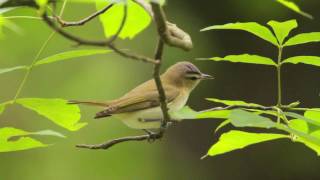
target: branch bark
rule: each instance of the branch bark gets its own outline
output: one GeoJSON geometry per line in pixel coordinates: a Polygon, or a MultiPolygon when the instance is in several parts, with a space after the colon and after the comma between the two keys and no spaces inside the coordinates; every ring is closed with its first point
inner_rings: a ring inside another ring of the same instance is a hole
{"type": "Polygon", "coordinates": [[[104,13],[114,5],[112,4],[93,14],[79,21],[71,22],[67,22],[56,16],[56,20],[62,27],[62,28],[60,27],[44,13],[42,17],[44,21],[50,27],[65,38],[75,42],[80,45],[103,46],[109,47],[111,49],[115,52],[124,57],[154,64],[153,75],[159,95],[160,106],[163,114],[163,119],[161,123],[161,127],[159,133],[149,133],[145,135],[137,136],[133,136],[116,139],[97,145],[88,145],[84,144],[76,146],[80,148],[99,149],[107,149],[116,144],[129,141],[140,141],[153,139],[153,140],[162,138],[170,118],[167,105],[165,92],[160,77],[160,72],[162,61],[162,57],[165,44],[186,50],[191,50],[193,46],[190,36],[185,32],[174,24],[167,21],[165,14],[160,5],[156,3],[151,3],[151,5],[142,0],[133,0],[142,6],[154,19],[158,32],[159,38],[154,58],[150,58],[145,56],[131,53],[122,50],[116,47],[113,42],[121,32],[124,26],[127,16],[127,7],[125,4],[123,20],[120,27],[116,34],[108,40],[104,41],[95,41],[81,38],[63,30],[63,27],[73,26],[81,26],[104,13]]]}
{"type": "Polygon", "coordinates": [[[114,4],[111,4],[98,11],[88,16],[83,19],[82,20],[69,22],[64,20],[59,16],[55,16],[57,20],[57,21],[62,27],[77,26],[81,26],[94,19],[98,16],[104,13],[110,9],[110,8],[114,6],[114,4]]]}

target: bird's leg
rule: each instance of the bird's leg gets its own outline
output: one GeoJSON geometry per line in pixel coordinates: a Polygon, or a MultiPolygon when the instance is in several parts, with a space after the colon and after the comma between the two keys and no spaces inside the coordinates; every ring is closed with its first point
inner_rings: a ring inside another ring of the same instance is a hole
{"type": "Polygon", "coordinates": [[[152,143],[153,142],[157,139],[158,139],[160,134],[158,133],[156,133],[152,131],[145,129],[142,130],[147,133],[149,135],[148,142],[152,143]]]}

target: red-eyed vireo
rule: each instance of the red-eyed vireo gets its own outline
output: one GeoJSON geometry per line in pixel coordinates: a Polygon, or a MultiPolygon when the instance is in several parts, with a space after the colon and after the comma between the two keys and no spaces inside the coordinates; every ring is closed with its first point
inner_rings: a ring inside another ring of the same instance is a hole
{"type": "MultiPolygon", "coordinates": [[[[104,107],[105,109],[96,114],[95,118],[100,118],[112,116],[122,120],[129,127],[137,129],[156,129],[161,127],[162,112],[160,106],[159,97],[155,82],[152,78],[151,80],[145,82],[133,89],[123,96],[117,99],[106,102],[80,101],[70,101],[71,104],[84,104],[104,107]]],[[[211,76],[200,72],[200,71],[196,66],[189,62],[179,62],[168,68],[166,72],[161,75],[161,80],[166,96],[169,114],[181,110],[185,105],[192,90],[198,85],[201,80],[210,79],[214,78],[211,76]]]]}

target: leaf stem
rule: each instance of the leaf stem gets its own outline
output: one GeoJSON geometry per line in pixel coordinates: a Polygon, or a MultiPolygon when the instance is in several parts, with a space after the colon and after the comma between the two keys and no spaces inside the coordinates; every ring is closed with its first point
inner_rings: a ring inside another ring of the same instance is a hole
{"type": "Polygon", "coordinates": [[[32,65],[28,66],[27,71],[25,74],[25,75],[19,86],[19,87],[13,99],[12,103],[15,103],[17,98],[18,98],[26,82],[26,81],[28,78],[35,64],[44,50],[47,46],[49,42],[53,37],[55,34],[55,32],[52,32],[49,36],[48,38],[41,47],[31,64],[32,65]]]}
{"type": "MultiPolygon", "coordinates": [[[[25,74],[23,79],[20,84],[12,101],[11,102],[12,104],[15,103],[21,92],[32,70],[37,61],[40,57],[44,50],[47,46],[49,42],[54,36],[56,33],[54,30],[49,36],[47,39],[43,44],[36,55],[32,62],[27,68],[27,72],[25,74]]],[[[62,5],[62,7],[60,13],[60,15],[61,17],[65,9],[66,3],[67,5],[67,0],[65,0],[62,5]]]]}
{"type": "Polygon", "coordinates": [[[281,81],[281,63],[282,57],[283,47],[281,46],[279,46],[278,51],[277,67],[277,79],[278,87],[277,94],[278,92],[277,107],[280,108],[281,108],[282,104],[282,96],[281,81]]]}

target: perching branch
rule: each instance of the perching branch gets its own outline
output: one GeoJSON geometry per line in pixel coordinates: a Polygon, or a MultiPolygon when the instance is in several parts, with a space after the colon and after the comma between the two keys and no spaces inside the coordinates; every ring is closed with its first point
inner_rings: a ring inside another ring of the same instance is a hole
{"type": "Polygon", "coordinates": [[[162,56],[164,48],[164,43],[162,39],[159,39],[157,45],[156,51],[155,54],[155,58],[158,62],[158,63],[154,65],[154,70],[153,75],[155,82],[159,95],[160,106],[162,111],[163,117],[159,134],[162,136],[167,126],[167,122],[171,121],[170,120],[170,117],[168,111],[165,92],[160,78],[160,71],[162,60],[162,56]]]}
{"type": "Polygon", "coordinates": [[[104,149],[104,150],[109,148],[117,144],[130,141],[143,141],[147,140],[149,141],[161,138],[163,136],[159,134],[145,134],[147,135],[133,136],[125,137],[111,140],[101,144],[90,145],[86,144],[80,144],[75,146],[79,148],[96,149],[104,149]]]}
{"type": "Polygon", "coordinates": [[[150,58],[142,55],[133,54],[122,50],[116,47],[113,43],[121,32],[127,18],[127,5],[125,5],[123,19],[119,28],[116,34],[108,40],[104,41],[97,41],[84,39],[65,31],[61,28],[69,26],[81,26],[104,13],[114,5],[112,4],[93,14],[79,21],[73,22],[68,22],[61,19],[63,18],[55,16],[56,21],[63,27],[60,27],[44,13],[42,17],[43,19],[51,28],[64,37],[81,45],[102,46],[108,47],[121,56],[154,64],[153,76],[159,95],[160,106],[163,114],[163,119],[161,123],[160,133],[149,133],[146,135],[126,137],[112,140],[102,144],[94,145],[88,145],[84,144],[76,146],[80,148],[99,149],[107,149],[116,144],[128,141],[139,141],[160,139],[163,135],[168,122],[170,121],[170,117],[168,111],[165,92],[160,77],[160,70],[162,62],[162,56],[165,43],[166,44],[186,50],[190,50],[192,47],[192,42],[189,35],[175,25],[166,20],[165,14],[159,4],[155,3],[148,4],[142,0],[133,0],[142,6],[153,17],[157,27],[159,38],[154,58],[150,58]]]}

